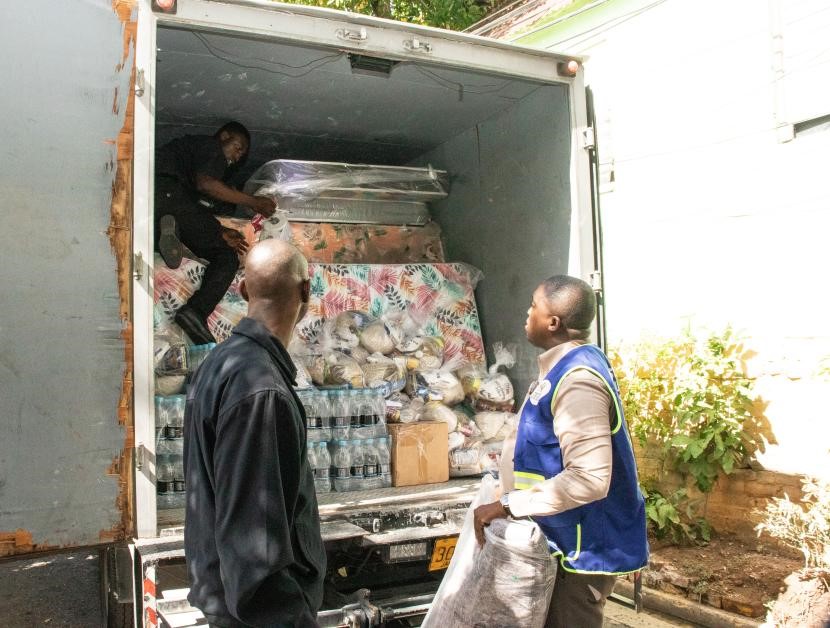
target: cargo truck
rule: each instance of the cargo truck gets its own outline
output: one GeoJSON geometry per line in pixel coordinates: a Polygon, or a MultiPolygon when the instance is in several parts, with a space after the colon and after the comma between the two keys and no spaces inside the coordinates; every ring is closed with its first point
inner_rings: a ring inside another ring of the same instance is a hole
{"type": "MultiPolygon", "coordinates": [[[[523,322],[531,293],[542,277],[565,272],[590,281],[600,297],[596,338],[603,343],[602,268],[594,127],[580,58],[514,46],[479,37],[324,9],[256,0],[91,0],[56,3],[41,1],[4,3],[3,105],[5,166],[0,173],[6,260],[0,272],[4,306],[0,329],[0,421],[0,557],[90,545],[101,548],[104,598],[111,625],[183,625],[197,617],[184,601],[182,511],[156,508],[153,381],[153,198],[155,146],[184,133],[211,133],[227,119],[238,119],[253,132],[249,168],[277,158],[441,168],[453,179],[449,197],[432,205],[432,217],[441,227],[447,260],[467,262],[484,272],[475,295],[485,342],[514,342],[520,350],[510,376],[519,395],[535,377],[536,353],[524,339],[523,322]]],[[[381,625],[424,612],[446,566],[465,511],[476,491],[477,478],[461,478],[442,484],[320,496],[320,510],[329,558],[329,592],[319,619],[323,625],[381,625]]]]}

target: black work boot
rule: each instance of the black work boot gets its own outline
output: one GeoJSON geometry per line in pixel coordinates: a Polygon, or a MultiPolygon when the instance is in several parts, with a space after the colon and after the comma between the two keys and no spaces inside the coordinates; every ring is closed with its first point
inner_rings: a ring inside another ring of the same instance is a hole
{"type": "Polygon", "coordinates": [[[206,323],[196,311],[188,305],[184,305],[178,310],[174,316],[175,321],[195,344],[200,345],[216,342],[206,323]]]}
{"type": "Polygon", "coordinates": [[[159,225],[160,231],[158,246],[159,253],[167,266],[171,269],[175,269],[180,266],[183,255],[183,246],[176,233],[176,225],[174,216],[169,214],[161,217],[159,225]]]}

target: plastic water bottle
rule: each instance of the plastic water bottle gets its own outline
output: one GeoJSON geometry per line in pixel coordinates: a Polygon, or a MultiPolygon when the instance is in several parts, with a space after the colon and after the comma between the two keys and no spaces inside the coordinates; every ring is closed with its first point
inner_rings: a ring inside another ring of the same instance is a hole
{"type": "Polygon", "coordinates": [[[331,459],[326,442],[320,442],[317,449],[316,458],[317,465],[315,471],[315,486],[318,493],[327,493],[331,491],[331,479],[330,475],[331,459]]]}
{"type": "Polygon", "coordinates": [[[168,438],[178,438],[182,436],[182,432],[185,406],[185,395],[171,395],[167,396],[155,395],[155,406],[157,435],[161,433],[168,438]]]}
{"type": "Polygon", "coordinates": [[[362,444],[364,455],[364,484],[366,489],[379,488],[380,484],[380,480],[378,472],[379,468],[379,460],[378,451],[375,446],[374,439],[369,439],[363,440],[362,444]]]}
{"type": "Polygon", "coordinates": [[[312,396],[312,391],[300,390],[296,393],[304,408],[306,416],[307,434],[307,438],[308,442],[315,443],[320,440],[320,432],[319,415],[312,396]]]}
{"type": "Polygon", "coordinates": [[[349,438],[350,432],[350,422],[349,405],[348,400],[345,394],[348,391],[339,390],[334,391],[329,391],[330,409],[332,433],[332,437],[336,440],[345,440],[349,438]]]}
{"type": "Polygon", "coordinates": [[[350,441],[351,467],[351,484],[352,490],[360,490],[365,488],[364,477],[364,452],[361,441],[355,440],[350,441]]]}
{"type": "Polygon", "coordinates": [[[373,417],[373,435],[379,438],[386,437],[388,433],[387,431],[385,418],[386,412],[386,400],[379,391],[374,391],[374,395],[372,399],[373,417]]]}
{"type": "Polygon", "coordinates": [[[312,391],[310,395],[317,413],[321,441],[329,441],[333,439],[332,427],[331,410],[327,396],[317,391],[312,391]]]}
{"type": "Polygon", "coordinates": [[[376,446],[378,454],[379,473],[381,478],[381,487],[391,487],[391,455],[388,441],[388,437],[376,438],[376,446]]]}
{"type": "Polygon", "coordinates": [[[158,439],[156,446],[156,485],[158,494],[165,494],[174,492],[174,473],[173,464],[167,439],[158,439]]]}
{"type": "Polygon", "coordinates": [[[361,426],[359,410],[360,412],[360,397],[363,391],[356,389],[347,390],[347,395],[349,407],[350,423],[351,433],[353,436],[358,433],[357,431],[361,426]]]}
{"type": "Polygon", "coordinates": [[[307,444],[307,457],[309,466],[316,481],[317,460],[316,455],[315,444],[309,441],[307,444]]]}
{"type": "Polygon", "coordinates": [[[185,488],[185,482],[183,462],[183,438],[176,438],[174,439],[168,439],[168,444],[170,445],[171,457],[173,472],[174,492],[184,492],[185,488]]]}
{"type": "Polygon", "coordinates": [[[352,490],[351,471],[351,452],[348,441],[342,440],[338,440],[335,445],[333,463],[335,471],[334,482],[335,491],[344,492],[352,490]]]}

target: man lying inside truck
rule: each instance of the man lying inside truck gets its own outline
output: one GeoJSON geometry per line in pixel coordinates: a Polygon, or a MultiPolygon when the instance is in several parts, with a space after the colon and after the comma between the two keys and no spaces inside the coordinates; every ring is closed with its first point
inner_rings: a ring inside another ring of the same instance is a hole
{"type": "Polygon", "coordinates": [[[155,236],[156,248],[169,268],[178,268],[183,255],[183,245],[208,262],[201,284],[187,302],[176,312],[174,319],[195,344],[205,344],[216,341],[205,322],[229,287],[239,266],[239,255],[247,252],[247,244],[238,232],[223,227],[214,215],[213,202],[218,201],[248,206],[265,217],[273,215],[276,205],[273,199],[246,194],[227,185],[223,180],[231,167],[244,161],[250,146],[250,133],[239,122],[227,122],[213,135],[185,135],[164,145],[157,151],[155,171],[155,236]]]}

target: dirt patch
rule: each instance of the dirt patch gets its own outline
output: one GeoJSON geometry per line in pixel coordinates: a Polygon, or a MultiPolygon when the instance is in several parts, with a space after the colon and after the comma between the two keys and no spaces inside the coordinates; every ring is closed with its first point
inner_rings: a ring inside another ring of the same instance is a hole
{"type": "Polygon", "coordinates": [[[755,618],[763,617],[767,611],[766,605],[776,599],[785,589],[785,579],[803,567],[803,560],[799,553],[758,540],[753,543],[729,536],[716,536],[707,546],[695,547],[662,546],[652,540],[652,551],[649,569],[643,575],[644,585],[666,592],[675,594],[731,612],[755,618]]]}

